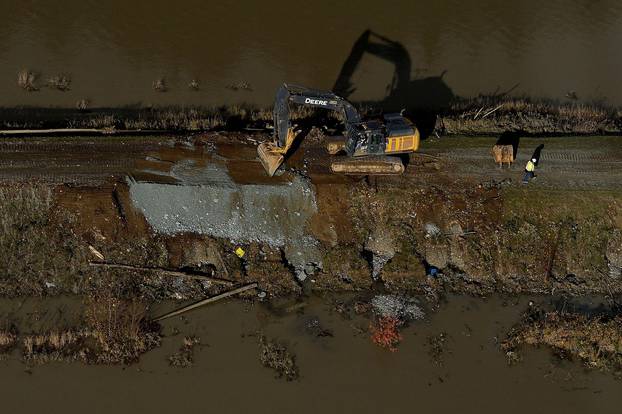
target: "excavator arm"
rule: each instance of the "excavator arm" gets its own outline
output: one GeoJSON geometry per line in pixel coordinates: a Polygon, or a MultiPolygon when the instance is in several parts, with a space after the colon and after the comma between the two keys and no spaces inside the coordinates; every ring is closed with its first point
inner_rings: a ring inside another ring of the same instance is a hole
{"type": "Polygon", "coordinates": [[[286,147],[288,132],[291,128],[291,123],[289,115],[289,102],[299,105],[327,109],[341,112],[345,119],[346,126],[358,123],[361,121],[360,115],[354,106],[346,100],[329,91],[324,91],[316,90],[294,85],[282,84],[277,91],[274,108],[273,116],[275,128],[274,132],[276,141],[280,147],[286,147]]]}
{"type": "Polygon", "coordinates": [[[273,113],[274,125],[274,143],[262,143],[258,148],[258,155],[268,175],[272,176],[284,160],[285,155],[291,147],[296,137],[289,115],[289,102],[299,105],[327,109],[341,112],[345,119],[346,135],[351,131],[354,125],[361,122],[360,115],[354,106],[346,100],[329,91],[316,90],[294,85],[282,84],[277,91],[273,113]]]}
{"type": "Polygon", "coordinates": [[[408,87],[410,80],[412,63],[409,54],[405,48],[401,43],[391,40],[370,30],[366,30],[356,41],[348,57],[345,61],[334,85],[333,90],[342,96],[348,97],[356,90],[351,82],[352,77],[359,66],[365,53],[373,55],[393,64],[394,68],[393,79],[387,90],[387,96],[397,90],[403,90],[408,87]]]}

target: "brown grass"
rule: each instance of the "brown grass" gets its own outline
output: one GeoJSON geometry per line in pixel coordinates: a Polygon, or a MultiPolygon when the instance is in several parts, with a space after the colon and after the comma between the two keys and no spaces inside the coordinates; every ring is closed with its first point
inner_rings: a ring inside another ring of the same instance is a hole
{"type": "Polygon", "coordinates": [[[24,90],[29,92],[38,91],[39,89],[35,84],[37,77],[34,72],[26,69],[22,69],[22,70],[18,72],[17,78],[17,82],[18,86],[24,90]]]}
{"type": "Polygon", "coordinates": [[[54,208],[50,189],[44,186],[28,185],[24,186],[0,187],[0,250],[4,256],[0,263],[0,294],[11,296],[20,295],[41,295],[47,293],[52,285],[59,286],[58,291],[63,291],[62,286],[68,290],[80,282],[80,273],[86,267],[86,255],[85,248],[71,230],[72,218],[62,211],[58,211],[54,208]]]}
{"type": "Polygon", "coordinates": [[[299,371],[295,361],[295,356],[290,353],[285,345],[274,340],[267,339],[265,336],[261,335],[259,339],[260,347],[260,362],[266,367],[273,369],[276,373],[278,378],[284,378],[288,381],[292,381],[298,378],[299,374],[299,371]]]}
{"type": "MultiPolygon", "coordinates": [[[[438,115],[435,132],[439,134],[471,135],[478,134],[498,134],[508,131],[520,131],[530,134],[614,134],[622,131],[622,108],[610,107],[598,102],[591,103],[561,102],[533,99],[525,97],[480,96],[474,98],[454,100],[449,108],[438,115]]],[[[45,109],[38,108],[16,111],[10,108],[6,109],[2,122],[6,128],[41,128],[41,119],[45,119],[46,127],[62,128],[67,127],[96,127],[103,124],[120,129],[149,129],[179,131],[202,131],[226,128],[236,130],[247,128],[263,128],[272,124],[272,108],[243,104],[241,105],[204,107],[197,106],[126,107],[120,108],[94,108],[88,117],[71,110],[65,113],[50,111],[48,120],[44,115],[45,109]]],[[[311,123],[324,123],[332,128],[343,121],[341,113],[300,106],[291,106],[290,116],[294,124],[311,123]]],[[[18,77],[18,85],[27,90],[36,90],[34,73],[25,70],[18,77]]],[[[155,91],[164,92],[169,89],[165,78],[158,78],[151,84],[155,91]]],[[[363,117],[379,114],[378,110],[362,103],[358,108],[363,117]]],[[[69,87],[69,79],[58,75],[54,84],[69,87]]],[[[199,90],[200,84],[195,78],[187,86],[193,90],[199,90]]],[[[245,84],[232,85],[239,90],[247,89],[245,84]]]]}
{"type": "Polygon", "coordinates": [[[194,91],[199,91],[200,89],[200,84],[198,80],[196,79],[192,79],[189,83],[188,85],[189,89],[193,90],[194,91]]]}
{"type": "Polygon", "coordinates": [[[474,98],[464,99],[456,99],[446,113],[442,114],[440,121],[437,125],[446,133],[455,134],[498,133],[508,130],[519,130],[527,133],[542,134],[559,134],[563,133],[584,134],[598,134],[608,132],[619,132],[622,127],[622,120],[620,116],[620,109],[606,106],[599,102],[588,103],[566,102],[561,102],[523,97],[491,96],[479,96],[474,98]]]}
{"type": "Polygon", "coordinates": [[[78,109],[80,111],[85,111],[89,108],[90,102],[88,99],[81,99],[76,102],[76,109],[78,109]]]}
{"type": "Polygon", "coordinates": [[[47,79],[46,86],[49,88],[64,92],[69,91],[71,84],[71,77],[67,74],[58,74],[60,75],[55,75],[47,79]]]}
{"type": "Polygon", "coordinates": [[[30,363],[47,363],[53,361],[78,361],[90,364],[130,364],[136,362],[142,354],[160,345],[160,338],[158,326],[150,324],[145,320],[146,310],[145,305],[136,300],[124,300],[108,295],[98,297],[93,297],[87,300],[84,326],[80,328],[29,334],[22,337],[22,355],[24,360],[30,363]]]}
{"type": "Polygon", "coordinates": [[[17,341],[17,333],[13,330],[0,330],[0,353],[7,353],[11,351],[15,345],[17,341]]]}
{"type": "Polygon", "coordinates": [[[194,363],[194,349],[196,345],[200,344],[200,339],[196,337],[191,336],[184,337],[182,345],[178,352],[171,355],[168,359],[171,366],[182,368],[186,368],[191,367],[194,363]]]}
{"type": "Polygon", "coordinates": [[[146,308],[145,304],[135,299],[125,300],[110,294],[105,294],[100,296],[88,298],[85,316],[87,326],[92,336],[96,341],[96,350],[92,362],[101,363],[116,363],[121,362],[127,364],[137,361],[141,354],[160,345],[160,336],[158,332],[158,326],[148,323],[146,319],[146,308]]]}
{"type": "Polygon", "coordinates": [[[557,351],[558,355],[579,358],[589,367],[616,370],[622,369],[622,315],[607,318],[603,317],[590,317],[586,315],[556,312],[536,313],[527,314],[522,323],[512,330],[502,345],[509,358],[516,359],[515,353],[520,346],[525,345],[539,346],[546,345],[557,351]]]}
{"type": "Polygon", "coordinates": [[[165,92],[169,89],[168,88],[165,78],[158,78],[152,82],[152,87],[155,91],[160,92],[165,92]]]}

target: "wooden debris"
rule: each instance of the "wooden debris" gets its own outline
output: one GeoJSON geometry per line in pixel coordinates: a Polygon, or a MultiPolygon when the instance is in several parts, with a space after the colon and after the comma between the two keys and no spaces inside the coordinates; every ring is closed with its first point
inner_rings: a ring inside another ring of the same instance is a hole
{"type": "Polygon", "coordinates": [[[192,304],[188,305],[176,310],[172,311],[152,320],[158,322],[165,319],[182,314],[191,310],[217,301],[240,293],[257,287],[257,283],[251,283],[223,293],[207,298],[192,304]]]}
{"type": "Polygon", "coordinates": [[[102,261],[105,260],[104,255],[92,246],[90,245],[88,246],[91,253],[98,259],[102,261]]]}
{"type": "Polygon", "coordinates": [[[192,273],[152,267],[143,267],[124,264],[120,264],[101,262],[89,262],[89,265],[93,267],[103,267],[107,268],[149,272],[155,272],[162,276],[182,277],[199,280],[206,280],[214,283],[232,285],[234,281],[200,274],[198,273],[192,273]]]}

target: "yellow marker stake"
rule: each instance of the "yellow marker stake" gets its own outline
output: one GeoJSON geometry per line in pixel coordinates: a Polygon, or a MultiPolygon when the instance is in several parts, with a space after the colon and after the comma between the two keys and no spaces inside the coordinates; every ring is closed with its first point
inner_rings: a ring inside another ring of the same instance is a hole
{"type": "Polygon", "coordinates": [[[235,250],[235,254],[240,258],[242,258],[244,256],[245,252],[241,247],[237,247],[235,250]]]}

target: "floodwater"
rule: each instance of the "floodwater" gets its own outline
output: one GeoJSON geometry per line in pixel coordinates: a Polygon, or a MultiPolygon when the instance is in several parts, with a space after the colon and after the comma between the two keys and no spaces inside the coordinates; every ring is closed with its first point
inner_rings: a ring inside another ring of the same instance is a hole
{"type": "MultiPolygon", "coordinates": [[[[231,301],[193,311],[182,318],[163,321],[164,340],[162,347],[143,356],[138,364],[127,367],[102,367],[77,364],[56,364],[28,367],[14,357],[0,362],[4,412],[39,412],[54,407],[68,413],[204,412],[309,413],[449,412],[472,413],[618,413],[622,402],[620,383],[613,375],[584,369],[578,362],[558,361],[547,349],[525,349],[522,363],[508,367],[504,354],[498,349],[498,342],[526,308],[528,298],[505,300],[498,298],[485,300],[466,297],[452,297],[441,309],[403,330],[403,341],[396,353],[383,350],[370,342],[366,329],[369,321],[355,315],[348,319],[335,311],[334,299],[309,298],[306,306],[283,304],[278,316],[265,304],[231,301]],[[294,383],[275,378],[273,371],[262,366],[259,360],[258,331],[287,343],[290,351],[295,353],[301,376],[294,383]],[[195,349],[195,365],[189,368],[171,368],[165,359],[181,346],[184,335],[198,335],[202,345],[195,349]],[[431,358],[429,339],[442,333],[446,339],[441,358],[431,358]],[[334,335],[319,337],[305,328],[314,319],[334,335]]],[[[31,315],[40,303],[31,299],[24,305],[4,300],[0,306],[4,313],[13,308],[12,317],[31,315]]],[[[67,307],[67,301],[57,300],[37,312],[38,320],[64,320],[55,307],[67,307]]],[[[156,315],[176,305],[168,304],[153,310],[156,315]]]]}
{"type": "Polygon", "coordinates": [[[93,106],[188,104],[216,105],[243,102],[270,105],[276,86],[284,81],[320,88],[332,88],[351,99],[392,102],[396,105],[445,105],[453,95],[468,96],[498,91],[564,100],[567,93],[574,90],[579,100],[601,100],[621,106],[622,88],[617,87],[622,69],[622,2],[615,0],[522,0],[513,2],[489,0],[400,1],[396,0],[345,2],[324,0],[306,1],[192,0],[136,2],[117,0],[66,0],[61,3],[40,0],[4,0],[0,5],[0,106],[30,105],[75,107],[77,100],[88,99],[93,106]],[[39,74],[39,92],[26,92],[17,87],[17,72],[24,68],[39,74]],[[71,91],[62,92],[43,87],[47,78],[63,73],[71,76],[71,91]],[[153,81],[164,78],[168,92],[153,91],[153,81]],[[195,92],[187,86],[195,78],[201,89],[195,92]]]}

